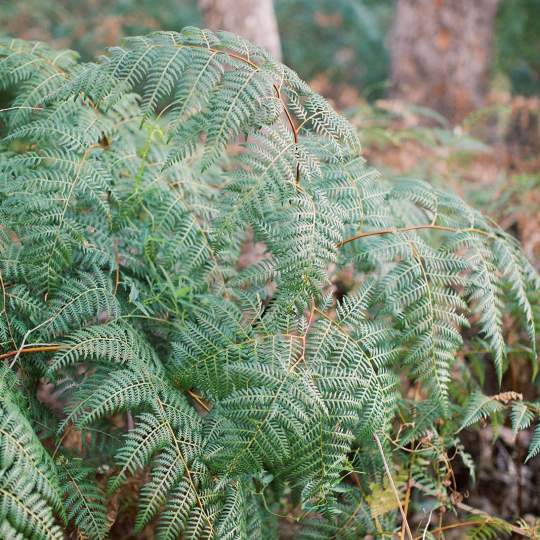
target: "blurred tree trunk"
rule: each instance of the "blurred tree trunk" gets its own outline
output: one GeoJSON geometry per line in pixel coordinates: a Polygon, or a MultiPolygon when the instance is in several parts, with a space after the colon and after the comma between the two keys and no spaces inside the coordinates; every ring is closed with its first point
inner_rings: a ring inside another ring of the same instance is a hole
{"type": "Polygon", "coordinates": [[[398,0],[391,40],[392,77],[394,85],[392,96],[434,109],[455,122],[459,122],[467,114],[482,104],[488,88],[494,18],[497,10],[497,0],[398,0]]]}
{"type": "Polygon", "coordinates": [[[213,30],[225,30],[236,33],[267,50],[276,60],[281,60],[281,46],[277,23],[272,0],[198,0],[207,27],[213,30]]]}

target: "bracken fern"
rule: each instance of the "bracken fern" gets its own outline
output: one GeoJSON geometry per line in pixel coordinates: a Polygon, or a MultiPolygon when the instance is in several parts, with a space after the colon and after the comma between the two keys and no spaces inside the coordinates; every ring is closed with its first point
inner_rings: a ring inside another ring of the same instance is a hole
{"type": "MultiPolygon", "coordinates": [[[[405,490],[404,466],[423,495],[447,505],[446,490],[438,480],[445,472],[444,453],[452,447],[473,467],[455,433],[479,420],[509,412],[515,432],[536,423],[540,407],[513,395],[486,396],[464,357],[463,329],[480,337],[501,381],[508,364],[503,316],[511,310],[523,323],[526,348],[536,370],[536,306],[539,278],[510,235],[456,197],[421,181],[388,181],[362,161],[353,128],[289,69],[243,39],[187,27],[182,33],[160,33],[128,39],[95,63],[79,64],[73,52],[57,52],[41,44],[6,39],[0,43],[1,136],[0,149],[0,359],[0,534],[6,538],[61,538],[73,530],[90,539],[106,538],[113,519],[107,500],[135,478],[140,486],[135,531],[152,524],[158,538],[277,538],[279,513],[294,514],[299,538],[358,538],[364,535],[390,536],[400,524],[394,489],[405,490]],[[417,462],[408,464],[406,452],[393,452],[389,440],[399,448],[428,441],[417,462]],[[53,387],[57,407],[44,407],[36,393],[46,382],[53,387]],[[352,283],[340,294],[335,285],[346,272],[352,272],[352,283]],[[256,244],[264,250],[246,264],[242,256],[256,244]],[[63,444],[68,434],[78,433],[79,445],[63,444]],[[124,435],[118,434],[118,419],[123,419],[124,435]],[[400,377],[415,391],[404,392],[400,377]]],[[[539,426],[531,442],[529,458],[540,452],[539,426]]]]}

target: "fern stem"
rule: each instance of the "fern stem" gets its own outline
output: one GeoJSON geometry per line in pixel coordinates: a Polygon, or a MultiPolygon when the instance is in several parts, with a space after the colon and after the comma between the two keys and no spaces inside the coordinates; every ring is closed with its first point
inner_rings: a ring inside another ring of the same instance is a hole
{"type": "MultiPolygon", "coordinates": [[[[292,133],[295,145],[298,145],[298,129],[295,125],[290,112],[284,100],[279,87],[277,84],[272,84],[277,97],[281,103],[292,133]]],[[[245,63],[256,70],[261,69],[258,65],[247,58],[231,51],[209,48],[210,52],[222,53],[226,54],[230,57],[245,63]]],[[[295,182],[298,186],[300,182],[300,166],[297,162],[296,171],[296,178],[295,182]]],[[[197,47],[192,45],[191,45],[191,47],[197,47]]]]}
{"type": "Polygon", "coordinates": [[[205,506],[202,500],[192,474],[185,457],[178,442],[177,436],[166,415],[163,403],[157,394],[157,388],[156,391],[156,401],[161,415],[164,420],[169,431],[178,456],[182,462],[187,480],[194,494],[201,512],[209,526],[209,529],[212,536],[214,535],[214,527],[210,516],[205,509],[205,506]]]}
{"type": "Polygon", "coordinates": [[[193,399],[208,413],[211,409],[209,405],[207,405],[199,395],[191,390],[188,390],[187,392],[189,396],[193,399]]]}
{"type": "MultiPolygon", "coordinates": [[[[283,99],[279,88],[275,83],[273,86],[277,97],[281,102],[283,106],[284,112],[286,116],[292,132],[295,146],[298,144],[298,129],[295,125],[289,110],[285,103],[284,99],[283,99]]],[[[300,180],[300,166],[297,160],[295,184],[299,186],[300,180]]]]}
{"type": "Polygon", "coordinates": [[[424,224],[418,225],[400,228],[389,228],[372,231],[361,232],[338,243],[335,247],[339,248],[355,240],[368,237],[374,236],[407,232],[424,229],[431,229],[452,232],[471,232],[484,235],[490,237],[495,237],[492,233],[475,228],[460,228],[431,224],[424,224]]]}
{"type": "Polygon", "coordinates": [[[36,352],[55,352],[61,349],[61,345],[54,344],[52,345],[43,346],[37,347],[29,347],[21,349],[10,351],[6,353],[0,355],[0,360],[6,359],[15,356],[20,353],[20,354],[36,352]]]}

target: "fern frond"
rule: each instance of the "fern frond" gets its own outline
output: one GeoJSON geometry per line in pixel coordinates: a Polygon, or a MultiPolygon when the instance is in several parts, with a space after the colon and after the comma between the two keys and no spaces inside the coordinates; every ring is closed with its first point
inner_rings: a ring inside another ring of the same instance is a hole
{"type": "Polygon", "coordinates": [[[24,538],[59,539],[63,537],[61,529],[55,519],[55,515],[64,515],[61,490],[54,463],[37,437],[31,424],[21,411],[13,387],[14,381],[3,366],[0,373],[0,522],[6,522],[24,538]]]}
{"type": "MultiPolygon", "coordinates": [[[[465,537],[469,540],[488,540],[508,537],[511,533],[511,528],[509,524],[503,520],[486,516],[485,518],[481,519],[482,523],[473,525],[468,531],[465,537]]],[[[477,522],[479,518],[475,516],[470,518],[471,521],[477,522]]]]}
{"type": "Polygon", "coordinates": [[[463,429],[502,410],[504,406],[501,402],[493,396],[487,396],[479,392],[475,392],[469,399],[465,408],[464,417],[462,421],[460,429],[463,429]]]}
{"type": "Polygon", "coordinates": [[[493,359],[499,381],[502,377],[503,363],[506,357],[506,350],[503,332],[502,313],[504,308],[503,299],[501,273],[495,263],[493,255],[484,241],[475,234],[465,233],[456,236],[455,243],[456,247],[460,246],[470,250],[467,260],[473,269],[469,286],[470,299],[475,303],[474,310],[478,315],[482,331],[488,339],[493,355],[493,359]]]}
{"type": "Polygon", "coordinates": [[[520,401],[515,401],[512,405],[511,414],[511,418],[512,428],[515,434],[516,432],[529,428],[534,418],[534,412],[530,410],[528,404],[524,402],[520,401]]]}
{"type": "Polygon", "coordinates": [[[537,424],[534,430],[533,435],[531,441],[529,445],[529,451],[527,456],[526,461],[528,461],[536,456],[540,451],[540,424],[537,424]]]}
{"type": "Polygon", "coordinates": [[[67,510],[67,518],[73,521],[80,530],[87,538],[99,540],[106,537],[108,528],[106,502],[104,493],[95,483],[95,470],[80,463],[72,459],[68,461],[59,460],[59,477],[65,498],[65,506],[67,510]]]}

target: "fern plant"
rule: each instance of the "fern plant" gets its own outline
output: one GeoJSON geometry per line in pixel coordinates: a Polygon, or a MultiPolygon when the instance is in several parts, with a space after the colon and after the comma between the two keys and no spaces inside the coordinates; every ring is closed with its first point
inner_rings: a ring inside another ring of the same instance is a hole
{"type": "MultiPolygon", "coordinates": [[[[299,538],[390,537],[407,522],[402,497],[408,484],[436,506],[452,506],[451,489],[439,480],[449,473],[445,453],[454,449],[473,468],[457,434],[461,426],[509,408],[515,430],[527,429],[538,419],[538,404],[481,397],[481,383],[467,355],[480,354],[485,371],[490,357],[500,382],[509,366],[503,316],[512,311],[522,323],[524,343],[536,372],[538,275],[510,236],[456,196],[419,181],[389,182],[362,160],[354,129],[290,70],[240,37],[187,27],[182,33],[160,33],[128,39],[95,63],[78,63],[75,53],[55,51],[42,44],[5,39],[0,46],[1,131],[0,156],[1,387],[0,400],[0,529],[4,538],[60,539],[74,531],[90,540],[114,537],[115,523],[131,512],[128,491],[137,485],[136,533],[150,526],[158,538],[276,538],[285,513],[299,538]],[[464,329],[479,338],[464,344],[464,329]],[[413,464],[406,448],[420,451],[413,464]],[[125,501],[112,511],[111,497],[125,501]],[[344,274],[354,276],[344,288],[344,274]]],[[[539,451],[537,426],[529,457],[539,451]]]]}

